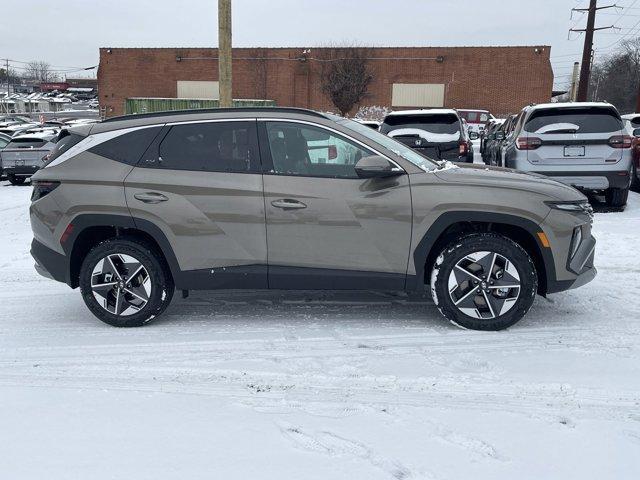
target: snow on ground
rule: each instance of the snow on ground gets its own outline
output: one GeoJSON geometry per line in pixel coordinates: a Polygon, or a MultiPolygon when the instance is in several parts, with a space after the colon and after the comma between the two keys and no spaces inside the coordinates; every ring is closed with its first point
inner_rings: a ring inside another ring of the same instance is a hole
{"type": "Polygon", "coordinates": [[[115,329],[99,322],[85,309],[78,292],[36,275],[29,254],[28,187],[11,187],[3,181],[0,192],[0,478],[15,479],[352,479],[637,479],[640,471],[640,195],[632,194],[626,212],[596,214],[598,279],[581,289],[537,300],[527,318],[508,331],[493,333],[462,331],[445,323],[428,298],[368,293],[194,292],[189,300],[177,299],[160,320],[142,329],[115,329]]]}

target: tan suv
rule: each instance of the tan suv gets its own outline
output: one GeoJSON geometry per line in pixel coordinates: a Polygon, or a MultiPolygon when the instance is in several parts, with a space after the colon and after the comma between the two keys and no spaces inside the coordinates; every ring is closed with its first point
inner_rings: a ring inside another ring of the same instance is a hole
{"type": "Polygon", "coordinates": [[[585,197],[576,190],[548,178],[483,166],[457,166],[428,159],[410,148],[362,124],[336,116],[292,108],[236,108],[123,117],[63,131],[47,165],[34,175],[31,220],[34,236],[32,251],[38,272],[79,289],[89,309],[104,322],[117,326],[141,326],[165,311],[175,290],[210,289],[365,289],[422,291],[429,286],[438,309],[451,321],[468,329],[495,330],[513,325],[530,309],[536,293],[546,294],[577,287],[595,278],[593,263],[595,241],[591,234],[592,211],[585,197]]]}

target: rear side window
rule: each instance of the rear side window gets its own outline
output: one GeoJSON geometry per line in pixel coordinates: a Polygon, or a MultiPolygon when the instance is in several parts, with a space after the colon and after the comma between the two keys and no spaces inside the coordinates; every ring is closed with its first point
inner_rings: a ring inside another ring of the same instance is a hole
{"type": "Polygon", "coordinates": [[[46,143],[46,141],[41,139],[14,139],[5,147],[8,149],[28,149],[39,148],[43,147],[46,143]]]}
{"type": "Polygon", "coordinates": [[[158,127],[144,128],[129,132],[97,145],[89,150],[90,152],[110,159],[122,163],[133,165],[137,164],[147,148],[162,129],[159,125],[158,127]]]}
{"type": "Polygon", "coordinates": [[[525,124],[525,131],[538,134],[563,134],[582,133],[586,134],[597,133],[610,133],[622,130],[622,123],[620,118],[615,111],[609,108],[595,107],[582,107],[568,108],[553,108],[534,111],[527,120],[525,124]]]}
{"type": "Polygon", "coordinates": [[[256,172],[260,170],[258,151],[256,121],[242,122],[209,122],[186,124],[173,126],[169,132],[162,141],[159,148],[159,160],[156,167],[169,169],[199,171],[220,172],[256,172]]]}
{"type": "MultiPolygon", "coordinates": [[[[403,129],[416,129],[438,134],[448,134],[452,135],[460,132],[461,123],[458,116],[454,114],[424,114],[420,115],[390,115],[386,117],[384,122],[381,127],[381,132],[386,134],[403,129]]],[[[398,135],[403,132],[397,132],[398,135]]]]}
{"type": "Polygon", "coordinates": [[[59,135],[55,143],[55,147],[49,155],[47,159],[47,163],[51,162],[60,156],[82,140],[87,137],[79,135],[70,133],[64,129],[59,135]]]}

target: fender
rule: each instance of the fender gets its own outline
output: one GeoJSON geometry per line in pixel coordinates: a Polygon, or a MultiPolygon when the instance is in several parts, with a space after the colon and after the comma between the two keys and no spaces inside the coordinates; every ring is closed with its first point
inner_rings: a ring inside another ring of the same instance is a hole
{"type": "MultiPolygon", "coordinates": [[[[177,279],[181,273],[177,259],[169,242],[161,229],[149,221],[126,215],[98,214],[81,214],[73,218],[70,223],[74,226],[73,230],[64,244],[63,249],[67,257],[71,259],[73,249],[80,234],[88,228],[95,227],[109,227],[135,229],[143,232],[151,236],[156,242],[160,248],[167,262],[173,277],[177,279]]],[[[66,283],[71,284],[71,261],[69,261],[66,283]]]]}
{"type": "Polygon", "coordinates": [[[551,249],[543,247],[536,233],[541,231],[541,227],[532,221],[518,216],[500,213],[477,211],[450,211],[442,214],[429,228],[414,250],[413,257],[416,274],[414,278],[409,277],[407,281],[407,290],[423,290],[426,262],[430,254],[440,252],[431,252],[434,246],[442,234],[451,226],[458,223],[475,222],[490,224],[501,224],[518,227],[528,232],[535,243],[544,265],[547,290],[551,294],[550,287],[556,283],[555,266],[551,249]]]}

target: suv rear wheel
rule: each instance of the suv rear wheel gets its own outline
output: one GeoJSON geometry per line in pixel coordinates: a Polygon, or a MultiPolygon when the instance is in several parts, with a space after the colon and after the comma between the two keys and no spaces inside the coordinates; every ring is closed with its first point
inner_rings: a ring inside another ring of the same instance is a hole
{"type": "Polygon", "coordinates": [[[451,243],[441,252],[436,261],[431,274],[431,290],[433,299],[440,312],[455,325],[468,329],[481,330],[500,330],[510,327],[520,320],[532,306],[537,289],[537,276],[535,266],[531,258],[521,246],[504,236],[492,233],[479,233],[468,235],[451,243]]]}
{"type": "Polygon", "coordinates": [[[611,188],[606,191],[605,196],[606,204],[612,207],[624,207],[627,203],[629,188],[620,189],[618,188],[611,188]]]}
{"type": "Polygon", "coordinates": [[[82,264],[79,281],[83,300],[94,315],[107,324],[119,327],[135,327],[144,325],[163,312],[171,301],[174,291],[174,284],[163,258],[148,244],[137,239],[117,238],[100,243],[89,252],[82,264]]]}

